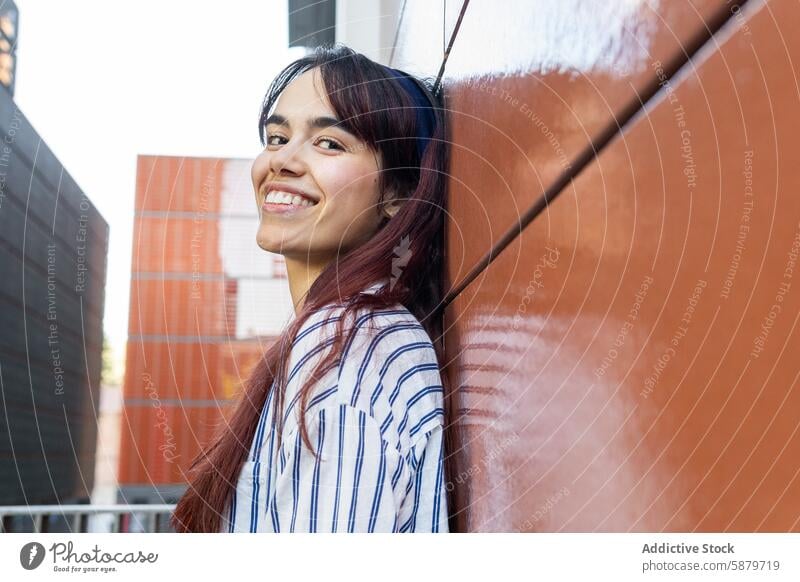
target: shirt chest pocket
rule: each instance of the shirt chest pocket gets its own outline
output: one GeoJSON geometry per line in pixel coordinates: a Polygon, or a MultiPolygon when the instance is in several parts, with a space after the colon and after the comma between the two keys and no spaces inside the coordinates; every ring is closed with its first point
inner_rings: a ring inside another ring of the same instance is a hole
{"type": "Polygon", "coordinates": [[[265,487],[268,479],[269,465],[265,465],[264,460],[254,461],[249,459],[243,463],[238,484],[238,489],[240,494],[247,496],[251,495],[254,489],[265,487]]]}
{"type": "Polygon", "coordinates": [[[276,437],[273,444],[274,448],[270,451],[270,443],[271,435],[267,437],[259,452],[259,459],[254,461],[251,454],[243,464],[239,481],[240,487],[250,491],[254,486],[264,487],[270,481],[270,472],[274,477],[280,477],[291,468],[291,461],[294,456],[297,428],[295,427],[284,436],[278,449],[278,438],[276,437]]]}
{"type": "Polygon", "coordinates": [[[291,468],[292,461],[296,453],[295,449],[297,445],[296,441],[299,436],[297,433],[297,427],[296,427],[283,437],[281,445],[275,459],[277,466],[277,473],[279,477],[284,475],[285,472],[291,468]]]}

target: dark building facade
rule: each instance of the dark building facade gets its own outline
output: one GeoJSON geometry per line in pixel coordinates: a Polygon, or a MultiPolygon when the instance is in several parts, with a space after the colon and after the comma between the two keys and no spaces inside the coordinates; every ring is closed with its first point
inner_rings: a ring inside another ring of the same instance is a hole
{"type": "Polygon", "coordinates": [[[101,362],[105,275],[109,229],[107,223],[28,122],[6,89],[0,89],[0,296],[0,482],[0,505],[72,503],[88,502],[93,485],[101,362]]]}

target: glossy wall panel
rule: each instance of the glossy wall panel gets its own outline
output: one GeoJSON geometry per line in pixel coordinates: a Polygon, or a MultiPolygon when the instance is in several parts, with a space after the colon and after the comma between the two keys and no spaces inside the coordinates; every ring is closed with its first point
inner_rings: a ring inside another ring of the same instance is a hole
{"type": "Polygon", "coordinates": [[[657,63],[667,63],[680,54],[719,17],[729,15],[732,4],[719,0],[688,0],[613,2],[527,0],[503,3],[503,9],[489,0],[470,1],[444,71],[452,129],[451,229],[449,233],[450,280],[457,285],[500,238],[515,227],[520,217],[562,172],[568,172],[579,153],[657,78],[657,63]]]}
{"type": "MultiPolygon", "coordinates": [[[[455,300],[447,310],[449,377],[456,388],[451,404],[459,421],[450,428],[458,443],[452,451],[453,529],[468,531],[800,531],[800,343],[800,289],[796,289],[800,263],[800,139],[797,132],[800,101],[794,64],[800,61],[800,40],[788,30],[800,16],[798,3],[776,0],[767,3],[749,2],[594,160],[455,300]]],[[[475,175],[476,191],[487,191],[495,181],[475,175]]]]}

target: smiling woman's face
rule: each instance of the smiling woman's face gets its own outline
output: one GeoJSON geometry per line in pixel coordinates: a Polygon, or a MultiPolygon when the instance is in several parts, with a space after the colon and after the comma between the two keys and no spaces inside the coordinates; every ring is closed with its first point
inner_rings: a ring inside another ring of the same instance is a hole
{"type": "Polygon", "coordinates": [[[359,139],[340,126],[325,126],[339,121],[328,101],[318,69],[312,69],[295,78],[282,92],[265,128],[266,146],[253,163],[251,175],[261,219],[257,235],[259,247],[292,259],[325,263],[368,240],[376,231],[382,218],[378,210],[380,158],[359,139]]]}

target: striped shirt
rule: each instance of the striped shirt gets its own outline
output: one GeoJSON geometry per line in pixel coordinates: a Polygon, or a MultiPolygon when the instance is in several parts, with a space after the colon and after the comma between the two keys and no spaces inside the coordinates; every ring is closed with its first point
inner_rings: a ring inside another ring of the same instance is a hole
{"type": "MultiPolygon", "coordinates": [[[[336,322],[341,318],[341,306],[326,307],[312,314],[299,331],[291,349],[285,398],[283,438],[279,448],[273,421],[273,389],[268,395],[247,460],[242,468],[232,499],[223,513],[221,532],[448,532],[444,463],[443,429],[444,425],[443,390],[439,366],[430,337],[414,315],[400,304],[391,309],[364,311],[355,320],[356,331],[339,361],[313,388],[307,403],[306,421],[309,439],[320,456],[316,459],[303,442],[299,430],[299,388],[331,343],[336,322]]],[[[377,283],[363,292],[372,293],[382,284],[377,283]]]]}

